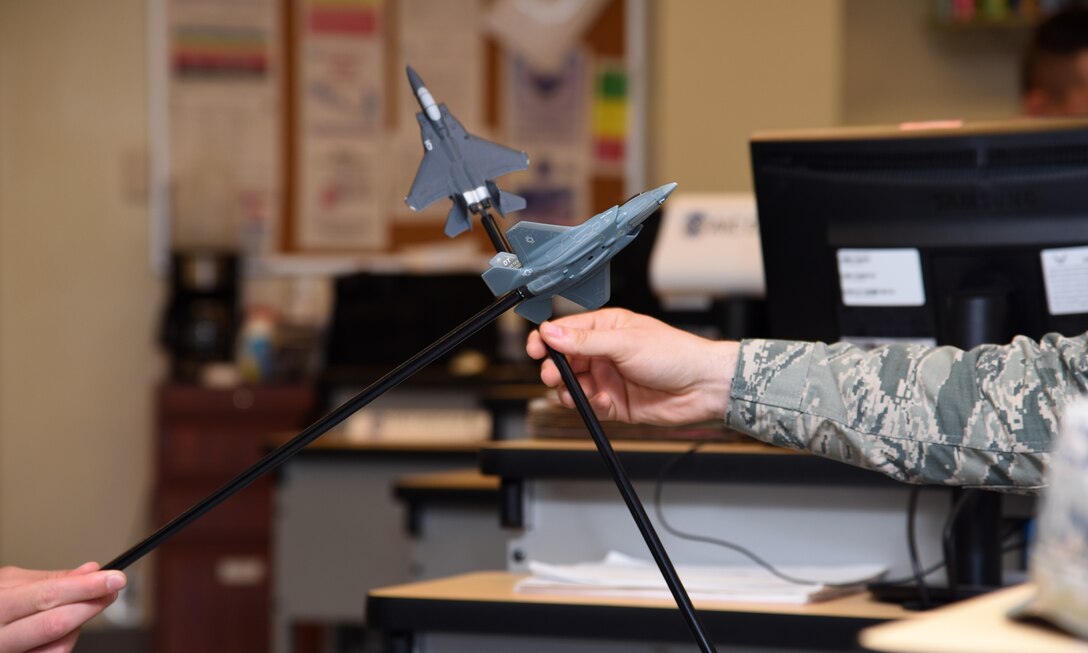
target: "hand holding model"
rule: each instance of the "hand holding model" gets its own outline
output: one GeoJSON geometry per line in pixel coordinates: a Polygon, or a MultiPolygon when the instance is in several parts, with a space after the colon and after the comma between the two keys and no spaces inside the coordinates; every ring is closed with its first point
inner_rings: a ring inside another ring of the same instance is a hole
{"type": "Polygon", "coordinates": [[[63,571],[40,571],[9,567],[0,568],[0,653],[67,653],[74,648],[81,626],[116,600],[117,592],[126,585],[126,576],[118,571],[100,571],[98,563],[87,563],[75,569],[63,571]]]}
{"type": "MultiPolygon", "coordinates": [[[[545,322],[529,336],[526,350],[533,359],[546,358],[545,344],[566,355],[596,413],[603,419],[663,425],[675,425],[723,418],[737,359],[738,343],[711,341],[677,329],[655,319],[622,309],[610,308],[545,322]]],[[[542,363],[541,378],[546,385],[558,389],[560,399],[568,408],[574,405],[553,361],[547,360],[542,363]]]]}

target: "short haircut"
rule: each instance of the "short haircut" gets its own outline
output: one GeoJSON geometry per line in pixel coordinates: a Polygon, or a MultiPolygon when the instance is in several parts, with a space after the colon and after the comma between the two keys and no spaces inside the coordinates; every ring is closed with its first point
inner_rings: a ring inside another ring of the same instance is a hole
{"type": "Polygon", "coordinates": [[[1057,12],[1038,25],[1033,34],[1022,61],[1021,78],[1021,93],[1025,95],[1034,89],[1039,89],[1056,98],[1064,98],[1067,92],[1078,81],[1073,60],[1077,54],[1088,49],[1088,5],[1078,3],[1057,12]]]}

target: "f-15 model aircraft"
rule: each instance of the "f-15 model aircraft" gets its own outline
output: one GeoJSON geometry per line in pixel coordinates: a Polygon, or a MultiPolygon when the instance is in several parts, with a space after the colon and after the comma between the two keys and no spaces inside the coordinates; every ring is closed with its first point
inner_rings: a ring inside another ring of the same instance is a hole
{"type": "Polygon", "coordinates": [[[506,236],[514,253],[502,252],[492,258],[483,278],[492,292],[498,296],[524,285],[533,296],[514,309],[525,318],[539,324],[552,315],[552,296],[558,294],[588,309],[600,308],[608,299],[610,294],[609,260],[635,238],[641,229],[641,225],[669,196],[676,187],[677,183],[669,183],[635,196],[623,204],[596,215],[576,227],[567,227],[522,221],[507,230],[506,236]]]}
{"type": "Polygon", "coordinates": [[[414,70],[409,65],[407,75],[422,111],[416,114],[424,148],[424,157],[405,201],[412,210],[419,211],[443,197],[449,197],[453,202],[445,226],[445,234],[452,238],[472,228],[471,213],[494,206],[502,216],[523,209],[526,205],[523,197],[499,190],[492,180],[499,176],[528,168],[528,154],[468,134],[444,104],[437,104],[414,70]]]}

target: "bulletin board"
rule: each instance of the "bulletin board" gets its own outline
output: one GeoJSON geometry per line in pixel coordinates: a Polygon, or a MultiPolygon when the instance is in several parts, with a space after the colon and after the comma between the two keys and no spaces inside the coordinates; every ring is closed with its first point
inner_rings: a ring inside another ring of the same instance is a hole
{"type": "MultiPolygon", "coordinates": [[[[167,65],[164,93],[166,156],[158,159],[171,198],[162,203],[174,243],[209,241],[253,256],[393,252],[414,244],[441,240],[449,200],[442,200],[417,214],[403,203],[422,155],[416,104],[404,70],[412,64],[438,102],[444,103],[470,133],[529,153],[530,169],[495,180],[501,188],[526,197],[528,208],[508,218],[574,225],[640,190],[643,180],[645,0],[158,0],[167,65]]],[[[472,233],[483,251],[489,244],[479,227],[472,233]]]]}

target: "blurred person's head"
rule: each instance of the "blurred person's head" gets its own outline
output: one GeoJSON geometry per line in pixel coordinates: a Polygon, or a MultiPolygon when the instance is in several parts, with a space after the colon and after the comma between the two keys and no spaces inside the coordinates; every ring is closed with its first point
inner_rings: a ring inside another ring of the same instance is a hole
{"type": "Polygon", "coordinates": [[[1022,61],[1021,93],[1023,113],[1033,116],[1088,116],[1088,5],[1075,5],[1059,11],[1044,21],[1035,29],[1022,61]]]}

